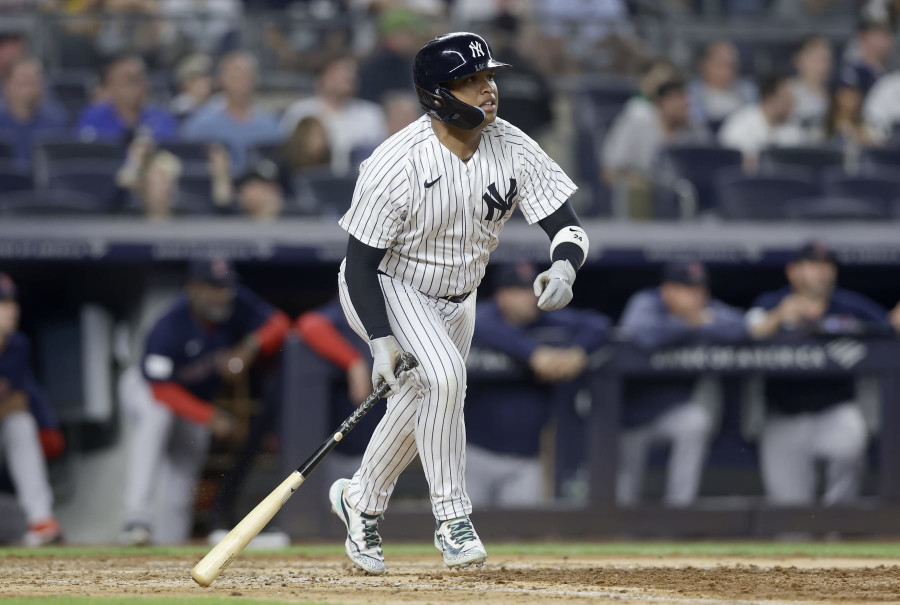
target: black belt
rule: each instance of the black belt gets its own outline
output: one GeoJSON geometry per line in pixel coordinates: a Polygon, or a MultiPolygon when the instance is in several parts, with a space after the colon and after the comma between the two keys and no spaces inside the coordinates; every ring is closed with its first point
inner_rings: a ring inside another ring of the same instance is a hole
{"type": "MultiPolygon", "coordinates": [[[[440,299],[455,303],[459,303],[463,302],[468,298],[472,291],[461,295],[439,297],[440,299]]],[[[379,274],[391,277],[380,269],[376,270],[379,274]]]]}
{"type": "Polygon", "coordinates": [[[441,297],[444,300],[455,303],[460,303],[464,301],[468,298],[471,293],[471,290],[470,292],[460,295],[441,297]]]}

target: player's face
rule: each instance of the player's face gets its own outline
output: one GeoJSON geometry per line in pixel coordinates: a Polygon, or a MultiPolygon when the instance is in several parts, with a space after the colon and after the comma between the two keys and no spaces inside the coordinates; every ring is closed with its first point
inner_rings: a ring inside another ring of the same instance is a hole
{"type": "Polygon", "coordinates": [[[788,279],[793,289],[800,294],[820,298],[829,298],[836,282],[837,270],[832,263],[825,261],[804,260],[790,264],[787,270],[788,279]]]}
{"type": "Polygon", "coordinates": [[[18,328],[20,310],[17,301],[0,301],[0,337],[7,337],[15,332],[18,328]]]}
{"type": "Polygon", "coordinates": [[[538,316],[537,298],[534,294],[532,289],[527,287],[505,287],[497,290],[495,298],[502,313],[509,323],[516,325],[526,325],[532,323],[538,316]]]}
{"type": "Polygon", "coordinates": [[[661,295],[666,308],[673,314],[679,316],[689,316],[698,313],[704,309],[708,302],[708,289],[703,286],[689,285],[677,283],[664,283],[661,289],[661,295]]]}
{"type": "Polygon", "coordinates": [[[206,321],[217,323],[227,320],[231,316],[234,293],[233,288],[198,282],[190,282],[187,287],[187,293],[191,303],[193,311],[197,316],[206,321]]]}
{"type": "Polygon", "coordinates": [[[484,70],[473,75],[448,82],[446,86],[458,100],[473,106],[480,107],[485,112],[485,119],[481,126],[486,126],[492,123],[497,118],[498,92],[493,70],[484,70]]]}

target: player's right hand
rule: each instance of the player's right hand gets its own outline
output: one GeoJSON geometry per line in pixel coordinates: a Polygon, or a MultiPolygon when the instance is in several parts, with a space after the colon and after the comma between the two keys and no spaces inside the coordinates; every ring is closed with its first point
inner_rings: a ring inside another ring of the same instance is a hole
{"type": "Polygon", "coordinates": [[[396,366],[402,353],[401,347],[393,335],[370,340],[369,346],[374,360],[372,370],[372,386],[376,390],[382,381],[386,382],[390,388],[390,392],[395,394],[399,392],[400,388],[405,380],[405,376],[397,377],[394,372],[396,366]]]}

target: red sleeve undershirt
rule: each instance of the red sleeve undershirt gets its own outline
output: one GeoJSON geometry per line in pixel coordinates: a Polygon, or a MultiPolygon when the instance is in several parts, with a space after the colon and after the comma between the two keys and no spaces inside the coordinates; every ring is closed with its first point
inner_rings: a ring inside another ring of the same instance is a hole
{"type": "Polygon", "coordinates": [[[155,399],[171,408],[176,414],[187,419],[200,424],[207,424],[211,421],[215,410],[212,404],[195,396],[182,386],[173,382],[151,382],[151,389],[155,399]]]}
{"type": "Polygon", "coordinates": [[[259,349],[262,354],[267,355],[274,353],[281,347],[286,336],[290,328],[290,321],[287,315],[281,311],[275,309],[269,317],[254,333],[257,339],[259,345],[259,349]]]}
{"type": "Polygon", "coordinates": [[[310,311],[300,316],[297,321],[297,331],[306,344],[316,353],[346,371],[351,365],[362,357],[360,353],[339,331],[325,315],[315,311],[310,311]]]}

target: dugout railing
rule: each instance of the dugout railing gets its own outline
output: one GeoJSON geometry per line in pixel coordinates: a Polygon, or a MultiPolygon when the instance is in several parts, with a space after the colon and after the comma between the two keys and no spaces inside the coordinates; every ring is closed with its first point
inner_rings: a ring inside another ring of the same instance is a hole
{"type": "MultiPolygon", "coordinates": [[[[797,535],[883,535],[900,533],[900,439],[894,438],[900,425],[900,374],[900,340],[893,338],[827,337],[729,345],[693,346],[665,349],[648,353],[623,342],[608,346],[603,364],[589,375],[587,384],[594,400],[586,427],[586,452],[590,478],[590,497],[587,505],[557,504],[530,510],[478,510],[473,516],[484,539],[596,538],[622,536],[690,537],[797,535]],[[805,376],[811,377],[840,374],[877,377],[880,403],[879,480],[878,497],[839,507],[775,507],[756,497],[730,502],[725,506],[704,504],[678,509],[649,504],[620,509],[615,503],[615,484],[622,386],[624,379],[651,375],[690,376],[710,373],[725,377],[743,377],[755,374],[805,376]]],[[[333,427],[328,426],[329,392],[334,370],[298,340],[292,339],[286,345],[284,363],[293,370],[285,375],[281,425],[281,464],[284,473],[291,471],[333,427]]],[[[295,538],[338,538],[341,534],[341,525],[332,519],[324,495],[327,489],[325,476],[313,474],[283,511],[279,524],[295,538]]],[[[401,506],[390,509],[383,522],[384,532],[396,540],[420,538],[433,530],[433,519],[427,507],[413,509],[401,506]]]]}

